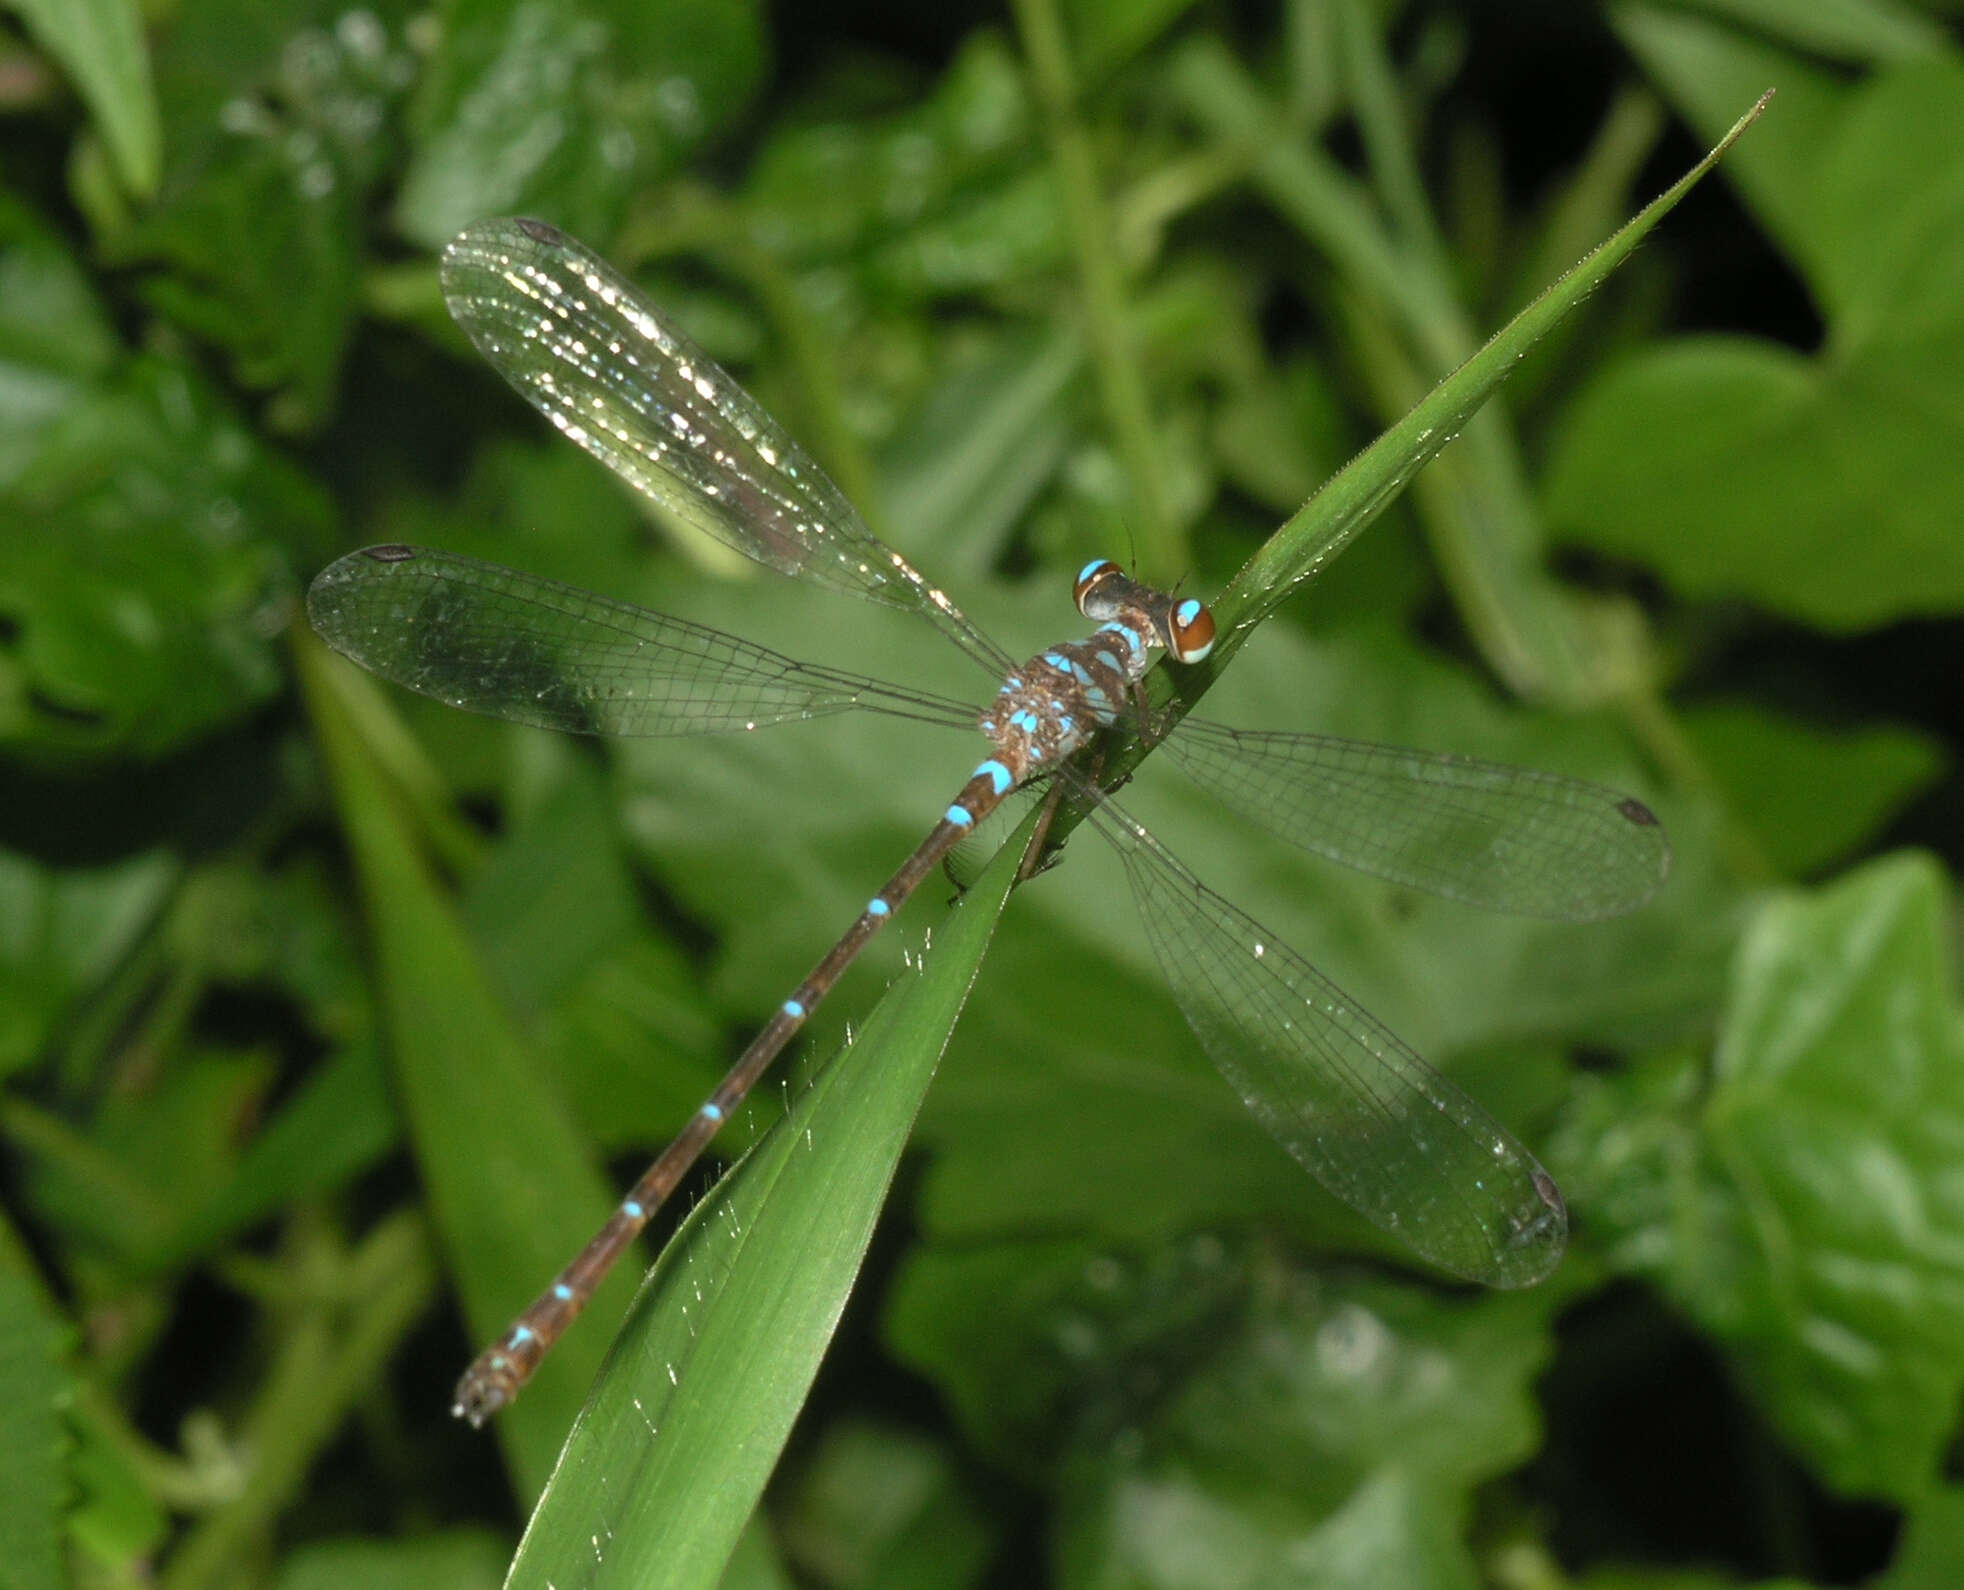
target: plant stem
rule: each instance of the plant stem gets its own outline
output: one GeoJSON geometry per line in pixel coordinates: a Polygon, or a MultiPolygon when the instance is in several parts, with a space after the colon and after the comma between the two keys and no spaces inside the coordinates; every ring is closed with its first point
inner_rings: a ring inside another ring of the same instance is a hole
{"type": "Polygon", "coordinates": [[[1112,217],[1100,191],[1089,139],[1076,111],[1076,88],[1061,18],[1053,0],[1016,0],[1015,10],[1036,94],[1043,109],[1052,161],[1062,187],[1061,198],[1072,233],[1095,373],[1105,416],[1131,484],[1138,517],[1135,532],[1142,574],[1167,581],[1184,572],[1185,555],[1173,525],[1162,457],[1139,364],[1123,276],[1115,247],[1112,217]]]}

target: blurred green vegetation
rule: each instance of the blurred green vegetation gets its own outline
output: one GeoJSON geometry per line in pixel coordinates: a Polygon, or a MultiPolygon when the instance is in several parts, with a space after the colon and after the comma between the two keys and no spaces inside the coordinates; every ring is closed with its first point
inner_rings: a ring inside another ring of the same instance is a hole
{"type": "MultiPolygon", "coordinates": [[[[1303,1177],[1205,1062],[1155,972],[1110,859],[1078,844],[1005,914],[924,1109],[853,1299],[726,1586],[1951,1587],[1964,1581],[1957,1428],[1964,1369],[1964,1072],[1951,873],[1963,857],[1964,61],[1940,0],[1512,6],[1308,0],[1257,8],[1098,0],[947,10],[644,0],[466,0],[339,9],[305,0],[15,0],[0,56],[0,1186],[0,1586],[495,1585],[629,1299],[617,1280],[492,1438],[448,1418],[449,1389],[486,1319],[530,1295],[942,808],[976,757],[963,741],[847,717],[753,738],[592,746],[462,717],[331,666],[298,621],[304,582],[339,550],[385,539],[453,546],[717,625],[790,654],[956,693],[981,685],[936,637],[677,538],[499,386],[443,315],[433,253],[465,221],[523,212],[566,226],[637,277],[819,457],[874,525],[1014,650],[1071,633],[1070,573],[1100,553],[1211,594],[1343,463],[1776,86],[1763,121],[1328,572],[1280,606],[1210,693],[1224,720],[1475,753],[1639,791],[1671,829],[1674,876],[1644,913],[1590,928],[1483,918],[1304,860],[1146,767],[1133,802],[1193,869],[1286,937],[1536,1147],[1569,1194],[1574,1242],[1550,1283],[1507,1296],[1440,1284],[1303,1177]]],[[[961,934],[932,886],[852,975],[720,1153],[780,1120],[838,1135],[826,1058],[923,947],[961,934]]],[[[677,1449],[567,1473],[582,1555],[513,1582],[595,1583],[661,1545],[615,1500],[677,1449]]],[[[687,1279],[710,1220],[669,1261],[687,1279]]]]}

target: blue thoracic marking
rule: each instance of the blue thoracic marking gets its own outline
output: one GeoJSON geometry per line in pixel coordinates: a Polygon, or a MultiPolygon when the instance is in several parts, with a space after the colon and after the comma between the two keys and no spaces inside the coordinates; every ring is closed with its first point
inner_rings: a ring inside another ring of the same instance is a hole
{"type": "Polygon", "coordinates": [[[510,1346],[516,1347],[534,1339],[535,1333],[532,1329],[521,1324],[514,1327],[510,1334],[510,1346]]]}
{"type": "Polygon", "coordinates": [[[1080,571],[1077,577],[1077,583],[1082,584],[1086,581],[1097,571],[1106,565],[1107,560],[1100,558],[1088,562],[1080,571]]]}
{"type": "Polygon", "coordinates": [[[631,1219],[639,1221],[645,1217],[645,1210],[641,1204],[633,1200],[627,1200],[621,1206],[621,1211],[631,1219]]]}
{"type": "Polygon", "coordinates": [[[981,763],[976,770],[976,777],[987,775],[991,780],[994,791],[998,796],[1007,792],[1014,782],[1014,778],[1009,769],[998,760],[990,759],[981,763]]]}
{"type": "Polygon", "coordinates": [[[795,1019],[802,1019],[806,1013],[805,1007],[795,999],[788,999],[783,1004],[782,1009],[784,1013],[795,1019]]]}
{"type": "Polygon", "coordinates": [[[974,819],[970,813],[959,805],[949,807],[943,819],[957,828],[966,828],[972,825],[974,819]]]}
{"type": "Polygon", "coordinates": [[[1129,626],[1118,620],[1111,620],[1100,626],[1101,631],[1115,633],[1124,637],[1129,647],[1135,654],[1144,648],[1139,634],[1129,626]]]}
{"type": "Polygon", "coordinates": [[[570,1301],[575,1295],[572,1288],[562,1283],[554,1285],[553,1295],[561,1301],[570,1301]]]}
{"type": "Polygon", "coordinates": [[[869,902],[866,910],[868,915],[883,918],[889,914],[890,908],[887,902],[882,898],[876,897],[869,902]]]}
{"type": "Polygon", "coordinates": [[[702,1106],[699,1113],[711,1122],[720,1122],[724,1116],[722,1108],[713,1101],[709,1101],[702,1106]]]}
{"type": "Polygon", "coordinates": [[[1202,609],[1202,603],[1194,599],[1187,599],[1179,604],[1175,610],[1175,616],[1181,624],[1190,624],[1198,617],[1202,609]]]}

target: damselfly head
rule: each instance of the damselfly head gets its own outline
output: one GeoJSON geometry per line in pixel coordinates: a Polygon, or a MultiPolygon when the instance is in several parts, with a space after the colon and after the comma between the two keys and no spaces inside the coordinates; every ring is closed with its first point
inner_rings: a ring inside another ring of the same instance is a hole
{"type": "Polygon", "coordinates": [[[1166,613],[1164,638],[1167,649],[1174,658],[1184,664],[1198,663],[1210,653],[1216,638],[1215,620],[1205,605],[1197,599],[1185,598],[1171,604],[1166,613]]]}
{"type": "Polygon", "coordinates": [[[1118,603],[1114,599],[1114,582],[1129,584],[1118,565],[1108,559],[1095,559],[1085,565],[1077,576],[1074,589],[1074,601],[1081,614],[1095,620],[1103,620],[1115,616],[1112,610],[1118,603]],[[1101,599],[1100,591],[1107,593],[1101,599]]]}

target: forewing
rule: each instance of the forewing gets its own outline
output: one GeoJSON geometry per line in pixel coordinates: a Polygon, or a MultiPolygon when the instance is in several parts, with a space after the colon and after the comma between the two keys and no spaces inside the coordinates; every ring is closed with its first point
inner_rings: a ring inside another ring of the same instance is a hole
{"type": "Polygon", "coordinates": [[[999,677],[1009,660],[981,636],[947,597],[873,533],[840,490],[755,400],[629,282],[575,239],[537,221],[504,218],[471,225],[447,245],[442,262],[442,287],[451,312],[486,359],[563,433],[664,509],[770,568],[924,615],[999,677]]]}
{"type": "Polygon", "coordinates": [[[691,735],[750,729],[861,708],[972,728],[973,709],[854,675],[805,665],[721,632],[546,579],[451,553],[403,546],[382,546],[351,553],[321,572],[307,594],[312,626],[330,646],[382,677],[456,707],[531,725],[575,732],[627,736],[691,735]]]}

